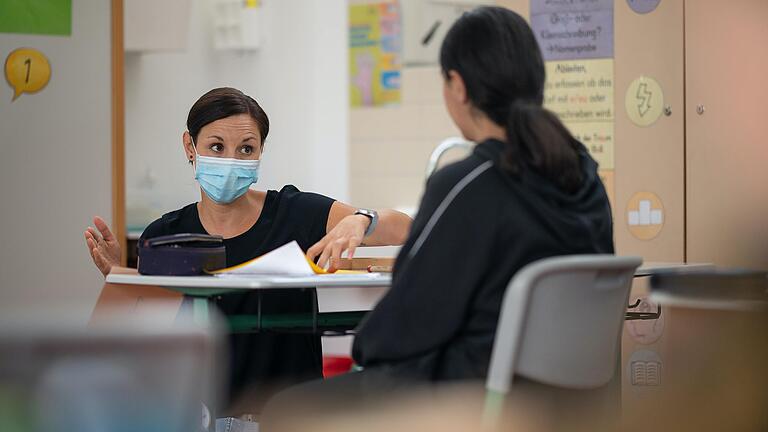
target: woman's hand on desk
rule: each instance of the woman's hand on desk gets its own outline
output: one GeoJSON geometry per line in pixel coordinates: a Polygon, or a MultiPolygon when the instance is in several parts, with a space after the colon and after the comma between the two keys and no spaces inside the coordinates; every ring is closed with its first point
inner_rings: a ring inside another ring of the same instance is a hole
{"type": "Polygon", "coordinates": [[[329,213],[326,229],[327,235],[308,250],[306,255],[312,260],[319,256],[318,265],[322,267],[328,266],[329,271],[333,272],[338,269],[342,253],[347,250],[349,259],[354,257],[355,249],[363,243],[368,246],[402,245],[406,240],[412,220],[405,214],[397,211],[385,209],[378,211],[379,220],[372,233],[368,237],[364,236],[372,220],[367,216],[355,214],[356,208],[337,201],[332,206],[329,213]]]}
{"type": "Polygon", "coordinates": [[[344,251],[348,251],[348,257],[352,258],[355,250],[362,242],[367,228],[370,222],[367,217],[360,215],[351,215],[344,218],[322,239],[307,251],[307,256],[313,260],[319,255],[318,266],[325,268],[327,264],[329,272],[335,272],[340,261],[341,255],[344,251]]]}
{"type": "Polygon", "coordinates": [[[121,250],[120,245],[104,220],[98,216],[93,219],[94,224],[98,231],[92,227],[88,227],[84,234],[89,251],[95,264],[105,276],[109,273],[112,267],[120,265],[121,257],[121,250]]]}

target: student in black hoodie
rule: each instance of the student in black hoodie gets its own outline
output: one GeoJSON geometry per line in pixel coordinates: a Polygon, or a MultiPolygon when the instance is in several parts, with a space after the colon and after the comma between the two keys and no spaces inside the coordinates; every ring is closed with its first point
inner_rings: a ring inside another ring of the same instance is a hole
{"type": "Polygon", "coordinates": [[[462,16],[448,32],[440,52],[446,108],[466,139],[479,143],[468,158],[437,171],[429,180],[408,239],[396,261],[392,288],[361,325],[353,347],[354,361],[366,368],[386,367],[396,376],[432,381],[486,377],[493,341],[505,287],[517,271],[530,262],[560,254],[613,253],[612,219],[608,199],[597,172],[597,164],[554,114],[542,107],[545,76],[544,63],[532,31],[522,17],[503,7],[482,7],[462,16]]]}
{"type": "MultiPolygon", "coordinates": [[[[478,143],[470,157],[439,170],[429,180],[409,236],[396,261],[391,289],[359,327],[353,348],[354,360],[365,370],[304,387],[304,394],[322,392],[329,396],[347,396],[359,401],[403,385],[486,378],[503,295],[511,278],[526,264],[544,258],[563,254],[613,253],[612,219],[607,195],[597,173],[598,165],[555,115],[542,107],[545,73],[541,52],[529,26],[518,14],[500,7],[481,7],[463,15],[448,32],[441,49],[440,62],[444,80],[444,99],[451,117],[467,139],[478,143]]],[[[300,388],[283,397],[284,403],[303,392],[300,388]]]]}

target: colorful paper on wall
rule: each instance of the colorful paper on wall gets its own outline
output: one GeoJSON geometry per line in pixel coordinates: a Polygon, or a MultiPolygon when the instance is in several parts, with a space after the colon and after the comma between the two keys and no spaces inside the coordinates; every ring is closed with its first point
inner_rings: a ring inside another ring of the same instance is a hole
{"type": "Polygon", "coordinates": [[[547,76],[545,88],[545,107],[555,112],[575,137],[583,143],[599,164],[600,175],[603,180],[610,200],[614,200],[614,61],[613,0],[571,0],[567,1],[531,0],[531,25],[544,56],[547,76]]]}
{"type": "Polygon", "coordinates": [[[401,51],[402,43],[400,9],[398,2],[385,2],[373,4],[354,4],[349,6],[350,90],[350,98],[351,106],[379,106],[399,103],[401,99],[401,51]]]}
{"type": "Polygon", "coordinates": [[[71,34],[72,8],[71,0],[1,0],[0,5],[0,33],[44,34],[49,35],[63,35],[67,36],[71,34]]]}
{"type": "Polygon", "coordinates": [[[531,0],[531,24],[542,51],[545,60],[608,58],[613,57],[614,45],[613,12],[613,0],[573,0],[567,1],[531,0]]]}
{"type": "Polygon", "coordinates": [[[613,154],[614,94],[613,59],[598,59],[596,60],[558,61],[546,62],[547,80],[545,87],[545,107],[556,113],[574,135],[578,139],[588,148],[603,170],[612,170],[614,166],[613,154]]]}

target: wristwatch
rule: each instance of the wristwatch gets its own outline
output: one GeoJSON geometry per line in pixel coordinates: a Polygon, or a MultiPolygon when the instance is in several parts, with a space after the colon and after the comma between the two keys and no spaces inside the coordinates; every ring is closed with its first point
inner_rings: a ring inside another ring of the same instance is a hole
{"type": "Polygon", "coordinates": [[[370,236],[374,231],[377,225],[379,217],[377,212],[375,210],[365,209],[360,208],[355,211],[353,215],[362,215],[367,217],[370,219],[370,223],[364,235],[366,237],[370,236]]]}

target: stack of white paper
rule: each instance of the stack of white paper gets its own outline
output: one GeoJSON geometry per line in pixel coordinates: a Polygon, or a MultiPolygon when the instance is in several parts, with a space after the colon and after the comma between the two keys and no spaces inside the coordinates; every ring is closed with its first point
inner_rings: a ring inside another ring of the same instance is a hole
{"type": "Polygon", "coordinates": [[[317,274],[326,273],[321,269],[312,265],[296,241],[292,241],[266,254],[252,260],[236,266],[214,272],[218,276],[245,275],[269,275],[292,276],[312,276],[317,274]]]}

